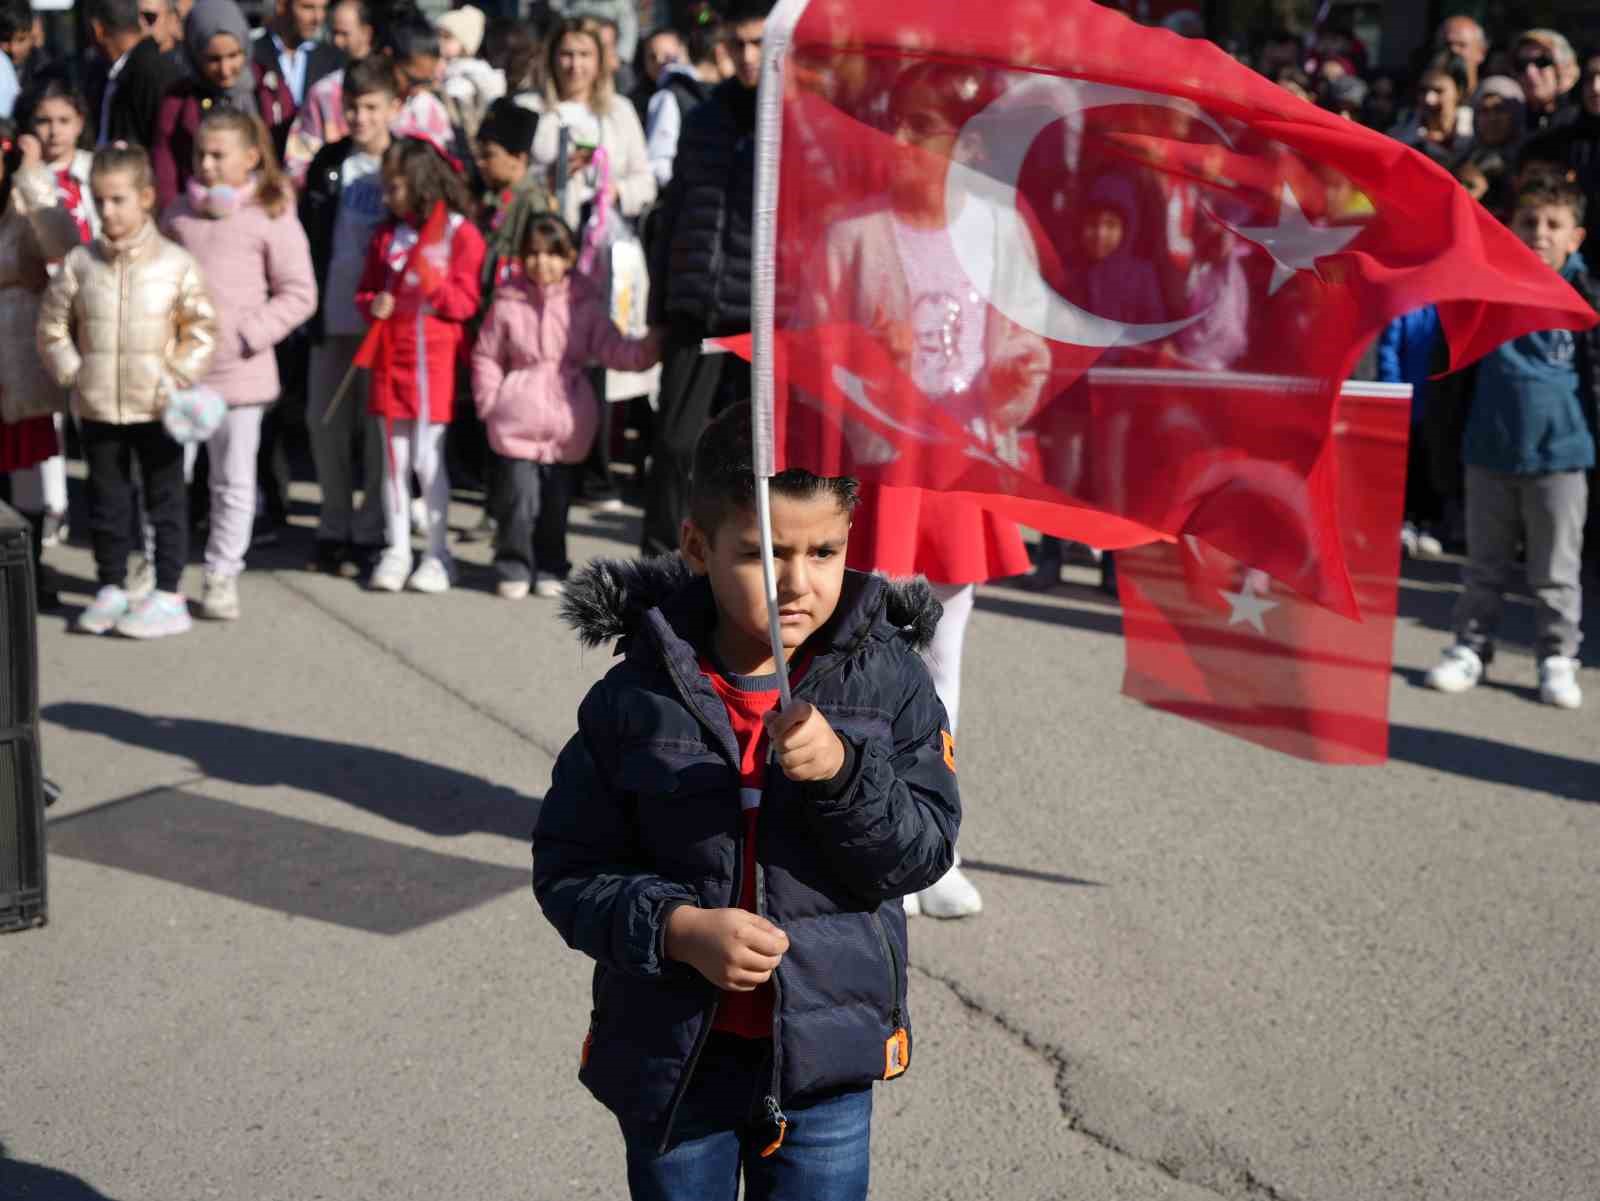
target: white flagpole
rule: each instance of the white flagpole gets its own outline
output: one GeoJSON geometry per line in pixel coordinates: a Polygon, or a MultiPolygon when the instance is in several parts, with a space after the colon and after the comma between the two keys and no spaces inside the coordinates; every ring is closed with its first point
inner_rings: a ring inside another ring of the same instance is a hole
{"type": "Polygon", "coordinates": [[[775,316],[776,229],[785,63],[792,34],[809,0],[779,0],[766,22],[763,40],[763,63],[758,95],[756,130],[756,184],[754,204],[752,304],[752,416],[755,493],[771,644],[783,709],[789,708],[792,697],[779,616],[771,518],[769,481],[775,470],[773,341],[775,316]]]}

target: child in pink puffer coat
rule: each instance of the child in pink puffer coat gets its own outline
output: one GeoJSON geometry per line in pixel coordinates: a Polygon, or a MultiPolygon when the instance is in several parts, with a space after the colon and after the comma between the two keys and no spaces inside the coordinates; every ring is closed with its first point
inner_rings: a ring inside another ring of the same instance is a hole
{"type": "Polygon", "coordinates": [[[612,323],[604,297],[586,277],[573,271],[578,255],[572,231],[558,216],[544,214],[532,220],[521,248],[524,278],[498,288],[473,353],[473,392],[497,461],[491,508],[497,523],[495,558],[499,596],[519,600],[532,588],[539,596],[559,596],[570,567],[566,552],[567,514],[578,466],[587,456],[597,431],[600,406],[584,370],[594,360],[615,370],[642,371],[660,361],[660,336],[654,332],[642,339],[627,338],[612,323]]]}

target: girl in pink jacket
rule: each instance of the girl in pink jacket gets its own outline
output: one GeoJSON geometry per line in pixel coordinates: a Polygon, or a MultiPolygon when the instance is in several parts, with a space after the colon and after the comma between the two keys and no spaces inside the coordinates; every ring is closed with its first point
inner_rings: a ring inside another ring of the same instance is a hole
{"type": "Polygon", "coordinates": [[[595,360],[614,370],[642,371],[660,361],[660,336],[655,332],[640,340],[625,337],[612,322],[603,294],[585,277],[573,272],[578,246],[570,228],[560,217],[547,213],[532,220],[521,246],[523,277],[498,288],[473,353],[473,394],[496,458],[496,477],[491,505],[497,524],[495,559],[500,597],[520,600],[532,589],[540,596],[559,596],[570,567],[566,549],[567,515],[577,469],[590,451],[598,427],[599,404],[584,369],[595,360]]]}
{"type": "Polygon", "coordinates": [[[209,442],[211,504],[201,614],[214,620],[236,620],[240,612],[237,583],[251,539],[257,491],[256,466],[263,416],[281,392],[274,347],[315,313],[317,292],[308,241],[297,218],[291,186],[279,170],[267,130],[257,116],[226,108],[214,110],[201,121],[196,138],[194,173],[183,194],[167,209],[164,222],[170,237],[196,258],[220,318],[217,351],[200,385],[218,392],[228,404],[228,414],[209,442]]]}

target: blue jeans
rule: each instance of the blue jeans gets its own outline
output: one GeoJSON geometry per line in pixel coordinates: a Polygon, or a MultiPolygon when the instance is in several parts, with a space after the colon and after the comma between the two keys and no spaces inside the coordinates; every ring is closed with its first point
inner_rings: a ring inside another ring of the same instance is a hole
{"type": "Polygon", "coordinates": [[[771,1044],[713,1032],[708,1039],[677,1113],[669,1149],[661,1155],[652,1141],[629,1138],[626,1152],[632,1201],[736,1201],[742,1169],[746,1201],[864,1201],[868,1193],[872,1093],[869,1085],[785,1109],[788,1124],[782,1146],[767,1159],[759,1153],[773,1138],[766,1120],[765,1099],[771,1090],[771,1044]]]}

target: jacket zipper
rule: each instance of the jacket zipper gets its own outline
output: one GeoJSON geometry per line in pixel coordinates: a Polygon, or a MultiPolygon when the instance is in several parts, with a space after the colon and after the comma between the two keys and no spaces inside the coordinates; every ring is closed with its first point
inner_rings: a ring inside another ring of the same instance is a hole
{"type": "Polygon", "coordinates": [[[894,951],[892,941],[885,930],[880,913],[875,909],[869,916],[889,968],[892,1002],[892,1007],[890,1017],[892,1030],[898,1030],[903,1024],[902,1000],[900,988],[898,959],[894,951]]]}
{"type": "MultiPolygon", "coordinates": [[[[770,1156],[781,1146],[786,1132],[787,1121],[781,1109],[780,1097],[781,1091],[782,1048],[781,1039],[782,985],[781,966],[770,976],[774,991],[773,1009],[771,1021],[772,1065],[768,1094],[765,1099],[765,1109],[771,1128],[772,1140],[760,1153],[762,1157],[770,1156]]],[[[766,917],[768,913],[764,870],[757,856],[756,865],[756,903],[758,916],[766,917]]]]}
{"type": "Polygon", "coordinates": [[[123,398],[124,394],[123,383],[127,353],[128,274],[125,255],[119,255],[117,262],[118,300],[118,352],[115,365],[116,383],[116,405],[119,423],[126,421],[123,398]]]}

